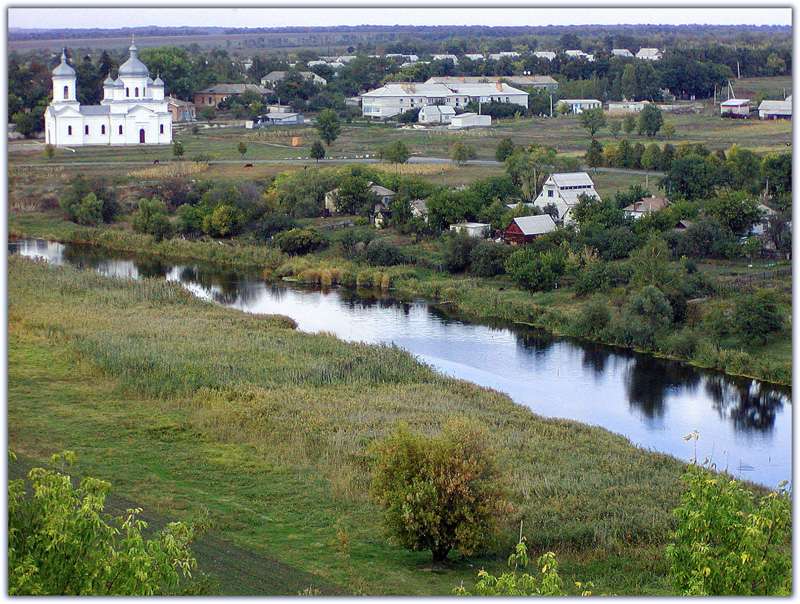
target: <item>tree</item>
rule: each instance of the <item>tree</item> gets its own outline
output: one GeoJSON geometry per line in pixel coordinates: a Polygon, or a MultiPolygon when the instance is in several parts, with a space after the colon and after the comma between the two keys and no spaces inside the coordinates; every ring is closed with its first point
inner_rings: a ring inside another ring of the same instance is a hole
{"type": "Polygon", "coordinates": [[[670,139],[674,137],[676,132],[675,126],[670,122],[663,124],[661,132],[665,139],[670,139]]]}
{"type": "Polygon", "coordinates": [[[597,108],[586,110],[581,113],[579,118],[581,124],[589,133],[592,138],[594,138],[595,134],[606,125],[606,117],[601,106],[597,108]]]}
{"type": "Polygon", "coordinates": [[[758,206],[757,200],[743,191],[724,191],[707,203],[705,209],[707,215],[715,218],[732,232],[736,234],[744,234],[757,222],[762,218],[761,211],[758,206]]]}
{"type": "Polygon", "coordinates": [[[517,148],[506,160],[505,165],[507,174],[511,177],[513,184],[520,189],[523,199],[527,201],[533,201],[538,195],[549,173],[556,170],[561,164],[554,149],[549,147],[533,146],[529,149],[517,148]]]}
{"type": "Polygon", "coordinates": [[[559,279],[565,271],[565,256],[559,248],[541,252],[530,247],[526,247],[512,253],[506,261],[505,268],[510,277],[520,286],[531,291],[544,291],[551,290],[557,286],[559,279]]]}
{"type": "Polygon", "coordinates": [[[641,159],[641,167],[648,170],[658,170],[661,168],[662,158],[662,153],[660,147],[655,143],[651,143],[646,147],[641,159]]]}
{"type": "Polygon", "coordinates": [[[451,159],[459,165],[464,165],[468,160],[476,158],[476,151],[471,145],[460,142],[456,142],[451,149],[451,159]]]}
{"type": "Polygon", "coordinates": [[[184,147],[181,142],[177,140],[173,142],[173,154],[175,157],[181,159],[184,154],[184,147]]]}
{"type": "Polygon", "coordinates": [[[659,131],[663,124],[663,118],[661,110],[653,103],[647,103],[639,114],[638,125],[638,134],[644,134],[649,137],[654,137],[659,131]]]}
{"type": "Polygon", "coordinates": [[[369,181],[365,177],[358,175],[347,175],[341,179],[338,187],[336,193],[335,205],[338,212],[344,214],[367,214],[378,200],[377,197],[371,189],[369,181]]]}
{"type": "Polygon", "coordinates": [[[627,134],[631,134],[636,128],[636,118],[632,115],[627,115],[623,121],[623,131],[627,134]]]}
{"type": "Polygon", "coordinates": [[[203,231],[207,234],[213,237],[226,237],[237,234],[241,228],[244,221],[244,217],[242,211],[238,208],[227,203],[220,203],[213,208],[210,213],[205,214],[202,221],[203,231]]]}
{"type": "Polygon", "coordinates": [[[27,138],[41,130],[41,121],[35,112],[31,111],[20,111],[15,113],[11,117],[11,121],[15,124],[17,133],[18,132],[27,138]]]}
{"type": "Polygon", "coordinates": [[[792,153],[772,153],[765,156],[762,161],[761,170],[762,177],[765,181],[767,190],[771,194],[782,194],[792,192],[792,153]]]}
{"type": "Polygon", "coordinates": [[[511,138],[505,138],[501,139],[496,149],[495,156],[496,161],[500,162],[504,162],[513,152],[515,150],[515,146],[511,138]]]}
{"type": "Polygon", "coordinates": [[[216,117],[216,111],[215,107],[209,107],[203,107],[199,112],[201,119],[210,122],[216,117]]]}
{"type": "Polygon", "coordinates": [[[693,153],[671,161],[665,177],[663,183],[668,195],[680,195],[689,200],[710,197],[717,183],[717,168],[700,155],[693,153]]]}
{"type": "Polygon", "coordinates": [[[511,251],[510,246],[492,241],[488,241],[484,240],[477,243],[470,253],[469,262],[469,270],[471,274],[480,277],[491,277],[505,273],[505,262],[511,251]]]}
{"type": "Polygon", "coordinates": [[[792,525],[791,499],[785,488],[785,482],[778,485],[778,489],[758,498],[738,481],[692,463],[682,477],[688,487],[682,495],[680,505],[673,511],[677,525],[666,551],[672,583],[681,594],[697,596],[735,596],[739,595],[788,596],[792,591],[791,529],[792,525]]]}
{"type": "MultiPolygon", "coordinates": [[[[26,480],[11,480],[8,487],[8,595],[58,596],[113,595],[133,596],[174,595],[182,591],[197,565],[189,547],[194,535],[194,529],[182,523],[173,522],[147,540],[142,533],[148,525],[137,517],[142,511],[134,508],[118,518],[104,514],[105,500],[112,487],[109,482],[89,477],[82,478],[78,486],[74,486],[70,476],[54,470],[38,467],[29,472],[26,480]]],[[[51,464],[64,467],[74,462],[74,452],[66,451],[51,457],[51,464]]]]}
{"type": "Polygon", "coordinates": [[[132,223],[133,229],[137,232],[151,234],[157,242],[171,234],[172,228],[167,215],[167,208],[163,201],[157,198],[142,198],[139,202],[137,211],[133,214],[132,223]]]}
{"type": "Polygon", "coordinates": [[[774,293],[767,290],[762,290],[752,294],[745,295],[737,301],[734,312],[733,321],[735,331],[744,341],[764,344],[770,335],[781,330],[783,326],[783,316],[774,293]]]}
{"type": "Polygon", "coordinates": [[[321,141],[317,140],[312,144],[310,151],[310,156],[318,162],[326,156],[325,148],[321,141]]]}
{"type": "Polygon", "coordinates": [[[410,151],[403,141],[398,140],[385,146],[380,149],[379,154],[381,159],[396,164],[403,164],[407,162],[410,156],[410,151]]]}
{"type": "Polygon", "coordinates": [[[51,144],[46,144],[44,150],[44,154],[46,159],[50,160],[54,158],[55,152],[55,147],[51,144]]]}
{"type": "Polygon", "coordinates": [[[610,120],[608,126],[610,132],[616,140],[622,128],[622,122],[619,120],[610,120]]]}
{"type": "Polygon", "coordinates": [[[275,242],[282,251],[288,254],[295,255],[299,255],[306,254],[326,246],[327,242],[324,236],[314,229],[294,228],[289,230],[281,232],[274,237],[275,242]]]}
{"type": "Polygon", "coordinates": [[[503,514],[508,510],[500,472],[484,432],[470,423],[450,420],[438,436],[428,437],[413,433],[404,425],[399,426],[391,435],[372,446],[372,456],[374,460],[371,493],[376,502],[385,509],[384,522],[389,533],[405,547],[412,550],[430,550],[435,563],[445,562],[450,551],[455,549],[463,555],[471,555],[492,539],[503,514]]]}
{"type": "Polygon", "coordinates": [[[457,232],[459,233],[448,233],[444,240],[443,258],[445,268],[451,273],[456,273],[464,271],[468,268],[471,258],[471,253],[479,241],[465,233],[457,232]]]}
{"type": "Polygon", "coordinates": [[[341,132],[341,125],[338,114],[333,109],[325,109],[318,114],[316,128],[322,140],[329,146],[336,140],[341,132]]]}
{"type": "Polygon", "coordinates": [[[585,158],[588,166],[593,167],[602,166],[604,161],[603,146],[600,142],[592,138],[588,149],[585,158]]]}
{"type": "Polygon", "coordinates": [[[72,213],[73,220],[79,224],[89,226],[95,226],[102,221],[102,201],[98,199],[94,192],[89,192],[78,204],[73,206],[72,213]]]}
{"type": "Polygon", "coordinates": [[[638,88],[637,86],[635,64],[629,63],[624,67],[621,79],[621,92],[624,98],[634,100],[637,96],[638,88]]]}
{"type": "Polygon", "coordinates": [[[238,151],[242,157],[243,159],[248,149],[247,145],[244,141],[240,141],[237,147],[238,151]]]}
{"type": "Polygon", "coordinates": [[[620,335],[622,342],[627,345],[645,348],[653,348],[656,335],[662,333],[671,325],[673,318],[673,311],[669,301],[662,291],[654,286],[648,285],[637,292],[630,298],[622,313],[620,335]]]}

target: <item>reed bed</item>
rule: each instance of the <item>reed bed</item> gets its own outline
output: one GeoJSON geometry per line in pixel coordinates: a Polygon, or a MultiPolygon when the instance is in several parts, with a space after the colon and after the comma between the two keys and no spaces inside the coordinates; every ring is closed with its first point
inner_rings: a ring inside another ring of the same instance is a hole
{"type": "Polygon", "coordinates": [[[171,162],[170,163],[132,171],[128,173],[129,177],[133,178],[153,180],[158,179],[181,177],[187,177],[203,173],[208,170],[209,166],[204,162],[171,162]]]}

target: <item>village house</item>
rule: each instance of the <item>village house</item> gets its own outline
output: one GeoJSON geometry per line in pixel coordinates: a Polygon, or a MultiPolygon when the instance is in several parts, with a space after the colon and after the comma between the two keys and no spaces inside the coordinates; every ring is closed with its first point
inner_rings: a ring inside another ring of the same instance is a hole
{"type": "Polygon", "coordinates": [[[750,99],[730,99],[720,104],[721,117],[744,118],[748,118],[750,113],[750,99]]]}
{"type": "Polygon", "coordinates": [[[360,95],[362,106],[362,116],[380,119],[388,119],[409,110],[430,105],[448,105],[458,109],[464,109],[471,102],[488,103],[493,101],[517,104],[527,109],[529,96],[527,92],[512,87],[502,82],[469,83],[471,82],[444,84],[436,83],[391,82],[379,88],[360,95]]]}
{"type": "Polygon", "coordinates": [[[566,106],[568,108],[568,112],[572,114],[580,114],[587,110],[599,108],[602,108],[602,102],[595,99],[563,99],[558,101],[558,105],[566,106]]]}
{"type": "Polygon", "coordinates": [[[476,127],[487,127],[491,125],[491,116],[487,115],[482,115],[471,112],[468,112],[452,116],[448,128],[451,129],[460,129],[476,127]]]}
{"type": "Polygon", "coordinates": [[[589,62],[593,62],[595,58],[593,54],[586,53],[580,50],[566,50],[565,55],[570,58],[582,58],[589,62]]]}
{"type": "Polygon", "coordinates": [[[552,51],[536,51],[533,53],[535,57],[549,61],[553,61],[556,57],[556,53],[552,51]]]}
{"type": "Polygon", "coordinates": [[[464,55],[464,57],[472,61],[480,61],[485,60],[484,55],[475,53],[468,53],[464,55]]]}
{"type": "Polygon", "coordinates": [[[194,104],[190,102],[181,100],[171,96],[167,98],[167,107],[172,117],[173,123],[182,122],[196,121],[196,112],[194,104]]]}
{"type": "Polygon", "coordinates": [[[257,127],[261,127],[275,125],[281,125],[285,126],[292,125],[302,125],[304,122],[304,118],[303,114],[289,111],[272,111],[258,117],[257,127]]]}
{"type": "Polygon", "coordinates": [[[433,54],[430,58],[434,61],[441,61],[450,60],[456,65],[458,64],[458,60],[456,55],[452,54],[433,54]]]}
{"type": "Polygon", "coordinates": [[[640,48],[636,55],[637,59],[654,61],[661,60],[663,54],[659,49],[655,48],[640,48]]]}
{"type": "Polygon", "coordinates": [[[565,223],[571,222],[570,210],[579,202],[579,197],[583,195],[600,199],[596,191],[592,180],[586,172],[576,172],[572,173],[552,173],[545,182],[539,195],[532,203],[546,213],[547,206],[554,205],[558,213],[558,220],[565,223]]]}
{"type": "Polygon", "coordinates": [[[487,223],[463,222],[461,223],[451,224],[448,230],[459,233],[463,233],[473,238],[485,238],[491,233],[491,225],[487,223]]]}
{"type": "Polygon", "coordinates": [[[758,108],[759,119],[792,119],[792,96],[790,95],[784,100],[766,100],[762,101],[758,108]]]}
{"type": "Polygon", "coordinates": [[[616,57],[627,58],[634,58],[634,55],[627,49],[612,49],[611,52],[612,56],[616,57]]]}
{"type": "Polygon", "coordinates": [[[412,218],[422,218],[427,224],[428,220],[428,209],[426,200],[422,199],[415,199],[409,202],[412,218]]]}
{"type": "Polygon", "coordinates": [[[503,240],[507,243],[513,245],[521,245],[529,243],[538,237],[545,234],[556,230],[557,225],[549,214],[541,214],[514,218],[507,228],[503,231],[503,240]]]}
{"type": "Polygon", "coordinates": [[[439,83],[448,85],[487,83],[505,82],[514,87],[522,87],[540,89],[544,89],[554,91],[558,89],[558,82],[550,76],[542,75],[512,75],[510,76],[435,76],[428,79],[425,83],[439,83]]]}
{"type": "Polygon", "coordinates": [[[492,53],[488,55],[490,60],[498,61],[505,57],[507,57],[512,59],[516,59],[520,57],[520,53],[513,51],[503,51],[496,53],[492,53]]]}
{"type": "Polygon", "coordinates": [[[642,199],[626,206],[623,210],[626,215],[636,219],[643,217],[651,213],[660,211],[668,207],[669,203],[667,198],[654,195],[650,197],[642,199]]]}
{"type": "Polygon", "coordinates": [[[55,146],[160,144],[172,143],[172,116],[164,95],[164,82],[157,76],[155,80],[150,77],[149,70],[138,58],[138,50],[132,40],[129,58],[118,68],[116,80],[109,74],[103,84],[103,97],[99,105],[81,105],[77,98],[77,75],[75,69],[67,63],[66,54],[62,51],[60,64],[52,71],[52,100],[44,112],[45,142],[55,146]]]}
{"type": "MultiPolygon", "coordinates": [[[[278,83],[282,81],[292,72],[284,71],[272,71],[261,78],[261,86],[272,88],[278,83]]],[[[299,73],[305,80],[309,80],[321,86],[327,85],[327,80],[324,78],[310,71],[300,71],[299,73]]]]}
{"type": "Polygon", "coordinates": [[[194,93],[194,104],[198,107],[212,107],[217,108],[219,104],[233,96],[237,96],[242,94],[247,91],[254,91],[263,96],[271,91],[255,84],[217,84],[215,85],[194,93]]]}
{"type": "Polygon", "coordinates": [[[607,111],[609,115],[620,115],[624,114],[637,113],[642,111],[649,101],[623,101],[619,102],[609,102],[608,105],[607,111]]]}
{"type": "Polygon", "coordinates": [[[418,116],[418,122],[424,124],[449,124],[451,120],[456,114],[454,107],[447,105],[427,105],[422,107],[418,116]]]}

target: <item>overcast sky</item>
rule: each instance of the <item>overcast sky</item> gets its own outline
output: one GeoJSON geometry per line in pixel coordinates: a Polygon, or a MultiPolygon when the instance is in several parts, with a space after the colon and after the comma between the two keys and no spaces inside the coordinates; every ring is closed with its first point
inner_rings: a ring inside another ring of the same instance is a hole
{"type": "Polygon", "coordinates": [[[507,25],[634,24],[722,24],[791,25],[791,8],[699,8],[688,6],[681,8],[494,8],[410,8],[410,1],[407,8],[360,7],[354,8],[145,8],[141,5],[136,8],[8,8],[8,25],[13,28],[108,28],[150,26],[185,26],[268,27],[358,25],[507,25]]]}

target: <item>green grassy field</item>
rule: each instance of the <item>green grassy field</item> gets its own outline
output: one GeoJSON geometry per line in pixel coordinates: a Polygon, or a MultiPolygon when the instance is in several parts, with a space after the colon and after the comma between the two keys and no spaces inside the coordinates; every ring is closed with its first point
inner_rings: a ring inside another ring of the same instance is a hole
{"type": "Polygon", "coordinates": [[[563,562],[564,577],[594,581],[598,593],[664,593],[668,591],[662,552],[678,492],[682,463],[635,448],[620,436],[572,422],[541,419],[498,393],[440,376],[397,349],[344,343],[330,336],[296,333],[283,319],[253,316],[198,301],[176,285],[156,280],[137,282],[107,279],[93,273],[47,266],[14,257],[9,259],[9,446],[34,461],[43,461],[52,451],[70,447],[79,454],[79,471],[113,481],[115,492],[158,514],[185,520],[207,508],[216,534],[240,547],[299,570],[287,586],[303,585],[313,573],[322,589],[378,594],[446,594],[463,580],[468,583],[480,566],[499,570],[522,520],[534,553],[553,548],[563,562]],[[421,432],[435,433],[446,419],[467,416],[485,426],[509,480],[515,512],[506,518],[498,555],[462,561],[454,557],[451,569],[430,569],[429,554],[408,552],[387,541],[380,524],[380,513],[365,495],[369,474],[365,448],[400,419],[421,432]]]}

